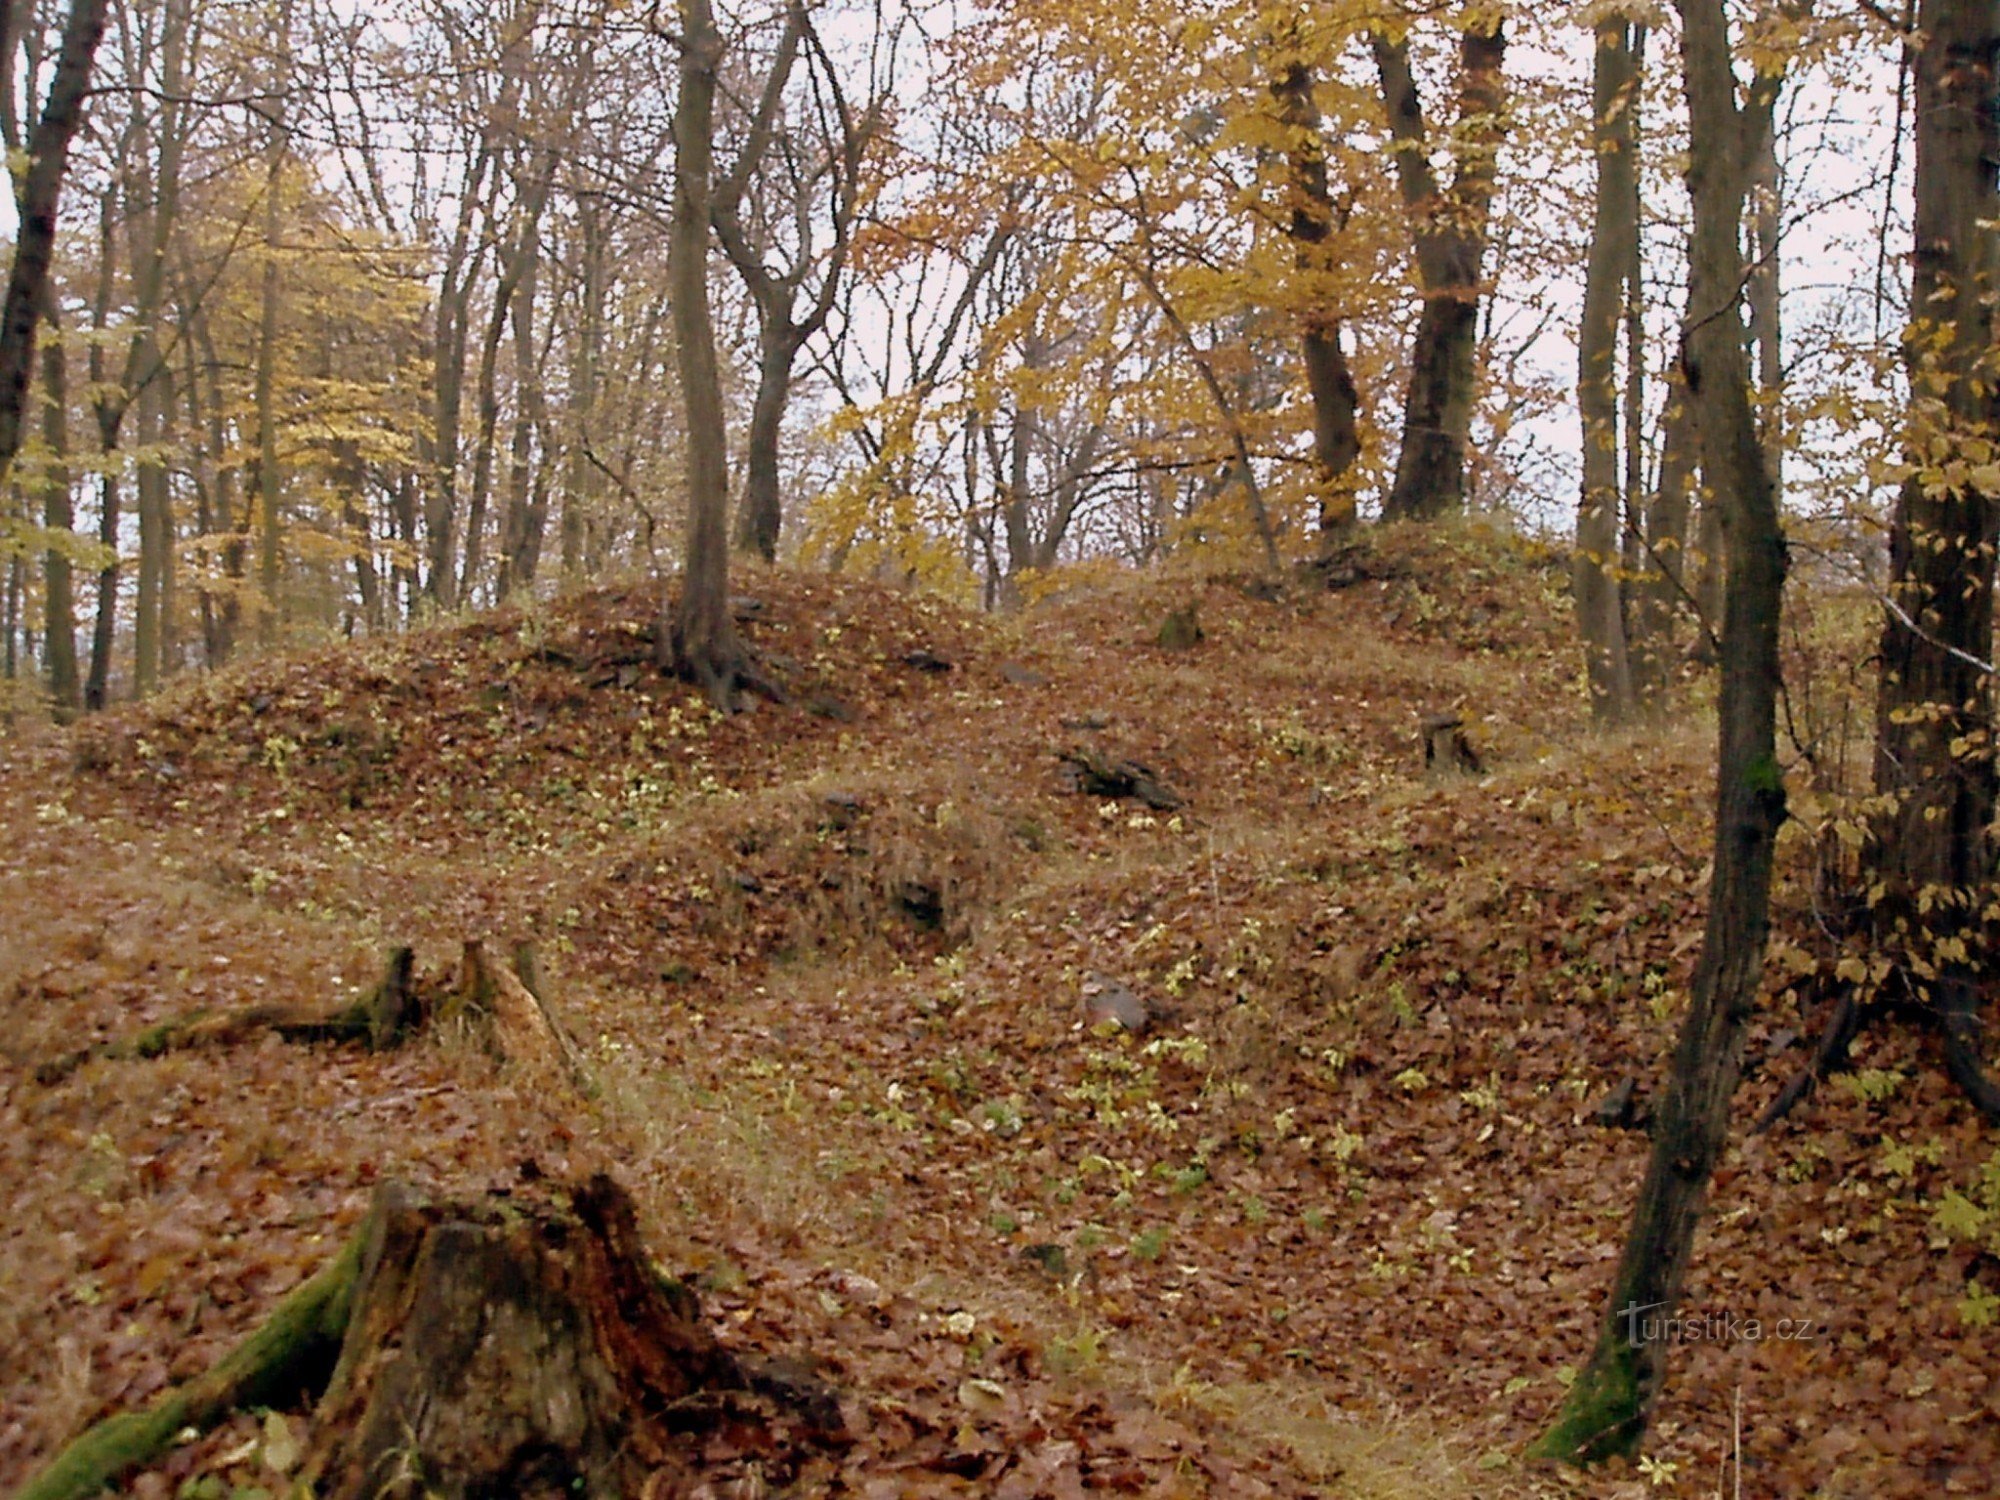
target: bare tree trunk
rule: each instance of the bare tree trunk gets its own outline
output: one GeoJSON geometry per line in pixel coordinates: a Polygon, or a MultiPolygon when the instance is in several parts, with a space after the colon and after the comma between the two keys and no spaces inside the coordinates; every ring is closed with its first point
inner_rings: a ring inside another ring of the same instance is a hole
{"type": "Polygon", "coordinates": [[[1471,21],[1461,39],[1458,71],[1461,136],[1451,189],[1441,189],[1427,155],[1426,127],[1405,41],[1377,31],[1372,38],[1402,194],[1415,226],[1415,259],[1423,305],[1413,342],[1396,477],[1384,505],[1384,519],[1431,519],[1462,509],[1466,494],[1465,468],[1475,390],[1479,307],[1489,212],[1495,188],[1497,153],[1505,130],[1504,23],[1499,11],[1471,21]]]}
{"type": "MultiPolygon", "coordinates": [[[[1324,537],[1336,537],[1350,530],[1358,517],[1349,473],[1360,452],[1358,425],[1359,395],[1340,341],[1340,321],[1336,310],[1315,304],[1305,321],[1301,337],[1303,369],[1314,412],[1313,453],[1320,499],[1319,528],[1324,537]]],[[[1328,270],[1326,250],[1335,219],[1311,66],[1300,57],[1284,58],[1270,87],[1289,137],[1291,207],[1288,231],[1297,248],[1298,268],[1310,275],[1328,270]]]]}
{"type": "MultiPolygon", "coordinates": [[[[1676,620],[1689,611],[1687,589],[1690,521],[1695,478],[1697,437],[1692,399],[1678,379],[1670,378],[1658,476],[1645,508],[1647,564],[1634,601],[1629,655],[1639,701],[1650,711],[1660,707],[1671,676],[1676,650],[1676,620]]],[[[1705,615],[1695,623],[1703,633],[1718,628],[1720,621],[1705,615]]]]}
{"type": "Polygon", "coordinates": [[[67,359],[54,298],[45,298],[46,320],[41,352],[44,395],[43,438],[49,452],[49,468],[43,479],[43,522],[54,544],[46,549],[44,561],[44,654],[51,703],[57,719],[66,723],[82,707],[76,648],[72,565],[60,539],[73,533],[74,519],[69,462],[67,359]]]}
{"type": "MultiPolygon", "coordinates": [[[[18,230],[4,301],[0,301],[0,476],[10,469],[22,443],[28,387],[34,356],[36,327],[45,307],[45,289],[54,253],[58,208],[71,142],[83,118],[95,54],[105,28],[108,0],[72,0],[65,24],[61,48],[44,109],[29,140],[28,165],[16,191],[18,230]]],[[[12,48],[0,49],[6,67],[12,69],[12,48]]]]}
{"type": "MultiPolygon", "coordinates": [[[[1973,462],[1946,464],[1947,479],[1908,478],[1898,495],[1891,533],[1891,608],[1881,630],[1875,790],[1887,809],[1876,817],[1868,858],[1871,876],[1885,888],[1874,917],[1887,945],[1937,972],[1927,989],[1941,1008],[1949,1070],[1975,1103],[1990,1115],[2000,1108],[2000,1090],[1985,1076],[1979,973],[1965,936],[1976,924],[1993,876],[1987,838],[1997,800],[1990,676],[1977,664],[1992,658],[1996,543],[2000,543],[2000,497],[1982,486],[1973,462]]],[[[1994,101],[2000,22],[1993,6],[1961,0],[1923,0],[1915,69],[1915,249],[1905,353],[1913,395],[1909,440],[1914,452],[1976,453],[2000,434],[2000,394],[1991,374],[1996,276],[1996,163],[2000,163],[2000,128],[1994,101]]]]}
{"type": "Polygon", "coordinates": [[[727,603],[728,539],[726,420],[715,346],[707,275],[713,157],[713,110],[722,45],[709,0],[680,0],[683,25],[679,96],[673,117],[676,148],[675,201],[669,250],[669,279],[677,359],[687,420],[687,529],[681,593],[672,621],[663,619],[658,642],[670,664],[699,683],[718,708],[729,709],[744,661],[727,603]]]}
{"type": "Polygon", "coordinates": [[[758,380],[747,437],[744,491],[737,513],[736,546],[770,561],[776,557],[782,522],[782,500],[780,467],[782,423],[789,401],[793,364],[801,343],[787,316],[778,328],[769,327],[770,318],[761,318],[758,380]]]}
{"type": "Polygon", "coordinates": [[[606,296],[605,235],[596,204],[585,201],[577,209],[583,243],[582,283],[569,372],[569,399],[566,417],[569,447],[561,526],[561,567],[564,584],[574,585],[583,577],[591,519],[602,478],[588,457],[588,439],[596,409],[606,296]]]}
{"type": "Polygon", "coordinates": [[[1593,716],[1602,724],[1618,723],[1630,716],[1634,703],[1619,571],[1624,503],[1619,473],[1617,353],[1631,253],[1639,231],[1635,208],[1637,75],[1631,43],[1632,25],[1623,15],[1607,14],[1596,25],[1592,138],[1596,163],[1596,201],[1579,334],[1578,406],[1582,422],[1582,497],[1578,515],[1572,581],[1593,716]]]}
{"type": "Polygon", "coordinates": [[[1634,1452],[1666,1378],[1671,1329],[1712,1171],[1726,1140],[1729,1111],[1762,973],[1773,853],[1786,806],[1775,742],[1779,623],[1786,563],[1782,526],[1756,425],[1740,311],[1743,259],[1740,246],[1745,150],[1767,124],[1778,80],[1761,77],[1750,107],[1739,107],[1723,0],[1680,0],[1691,129],[1688,173],[1695,211],[1690,260],[1690,327],[1685,354],[1687,386],[1699,402],[1703,465],[1722,504],[1729,536],[1719,727],[1717,806],[1709,910],[1688,1011],[1655,1119],[1652,1150],[1596,1345],[1539,1452],[1577,1462],[1634,1452]]]}
{"type": "Polygon", "coordinates": [[[127,401],[122,389],[115,389],[104,367],[115,268],[118,195],[107,193],[100,207],[100,265],[92,312],[92,339],[88,359],[93,412],[97,428],[100,468],[99,541],[105,550],[105,562],[98,572],[90,665],[84,691],[84,707],[94,713],[108,707],[111,658],[115,646],[119,568],[120,486],[115,459],[127,401]]]}
{"type": "Polygon", "coordinates": [[[288,133],[282,118],[290,74],[291,0],[281,0],[276,19],[279,46],[275,61],[277,70],[266,151],[264,254],[254,393],[257,441],[255,481],[260,517],[259,576],[261,593],[260,634],[267,643],[275,638],[280,614],[280,585],[283,555],[282,477],[278,465],[275,385],[280,315],[280,202],[284,169],[289,150],[288,133]]]}
{"type": "Polygon", "coordinates": [[[1756,354],[1755,367],[1760,423],[1767,468],[1782,498],[1782,465],[1784,438],[1781,404],[1784,377],[1782,351],[1780,251],[1783,187],[1776,151],[1775,133],[1766,133],[1753,158],[1750,183],[1750,264],[1747,286],[1751,336],[1756,354]]]}

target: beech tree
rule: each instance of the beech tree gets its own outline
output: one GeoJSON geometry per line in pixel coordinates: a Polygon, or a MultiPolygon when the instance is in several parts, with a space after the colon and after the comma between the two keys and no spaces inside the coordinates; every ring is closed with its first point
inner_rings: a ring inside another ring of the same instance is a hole
{"type": "Polygon", "coordinates": [[[1595,23],[1591,143],[1595,164],[1595,205],[1579,332],[1577,397],[1582,434],[1582,495],[1577,517],[1573,585],[1593,713],[1600,721],[1617,722],[1632,711],[1634,695],[1620,579],[1622,524],[1627,501],[1620,482],[1619,414],[1617,352],[1632,287],[1629,269],[1640,235],[1636,116],[1639,105],[1634,23],[1622,13],[1607,12],[1595,23]]]}
{"type": "MultiPolygon", "coordinates": [[[[2000,465],[1992,459],[2000,432],[2000,382],[1994,378],[1996,165],[2000,163],[2000,123],[1994,100],[2000,45],[2000,13],[1968,0],[1925,0],[1918,11],[1915,62],[1915,238],[1905,359],[1911,387],[1907,472],[1896,497],[1890,533],[1890,582],[1882,630],[1874,785],[1884,810],[1873,823],[1867,877],[1880,888],[1872,920],[1877,936],[1899,960],[1900,981],[1937,1006],[1950,1074],[1985,1115],[2000,1121],[2000,1089],[1985,1071],[1980,934],[1994,865],[1987,841],[1997,801],[1991,660],[1996,543],[2000,543],[2000,465]]],[[[1858,1013],[1848,1005],[1836,1019],[1849,1029],[1858,1013]]]]}
{"type": "Polygon", "coordinates": [[[1493,7],[1469,13],[1459,39],[1457,124],[1448,186],[1439,180],[1430,132],[1411,64],[1407,17],[1385,23],[1369,38],[1381,83],[1396,176],[1412,224],[1414,265],[1422,306],[1412,342],[1395,480],[1383,503],[1383,519],[1429,519],[1461,509],[1466,495],[1465,467],[1476,391],[1478,323],[1488,218],[1497,182],[1497,155],[1505,130],[1506,87],[1502,70],[1506,45],[1504,14],[1493,7]]]}

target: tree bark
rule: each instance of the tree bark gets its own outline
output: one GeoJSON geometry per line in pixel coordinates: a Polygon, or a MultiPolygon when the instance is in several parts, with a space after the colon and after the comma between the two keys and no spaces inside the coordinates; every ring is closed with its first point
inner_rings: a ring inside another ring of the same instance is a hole
{"type": "Polygon", "coordinates": [[[281,0],[276,17],[279,45],[265,156],[264,255],[254,388],[256,439],[254,482],[259,512],[259,581],[262,598],[258,618],[260,635],[267,643],[275,639],[280,615],[280,586],[283,557],[283,488],[277,453],[276,372],[280,315],[280,202],[290,141],[281,114],[289,84],[291,0],[281,0]]]}
{"type": "MultiPolygon", "coordinates": [[[[1694,210],[1690,263],[1690,328],[1684,358],[1685,379],[1698,404],[1703,462],[1729,530],[1720,698],[1716,825],[1708,915],[1686,1016],[1656,1118],[1652,1150],[1595,1348],[1538,1453],[1585,1463],[1636,1450],[1665,1379],[1670,1332],[1712,1171],[1726,1140],[1729,1111],[1762,972],[1774,848],[1786,805],[1775,745],[1779,626],[1786,558],[1781,522],[1754,417],[1741,311],[1744,124],[1762,114],[1739,109],[1723,0],[1680,0],[1690,125],[1689,177],[1694,210]]],[[[1766,99],[1775,93],[1776,80],[1760,80],[1766,99]]]]}
{"type": "MultiPolygon", "coordinates": [[[[1340,340],[1341,326],[1337,311],[1320,303],[1316,294],[1301,331],[1302,362],[1314,414],[1313,455],[1320,500],[1319,531],[1329,542],[1350,531],[1358,518],[1349,473],[1360,454],[1358,423],[1359,395],[1340,340]]],[[[1270,87],[1288,136],[1291,204],[1288,231],[1297,248],[1297,267],[1309,277],[1324,273],[1335,219],[1312,69],[1302,57],[1283,58],[1270,87]]]]}
{"type": "Polygon", "coordinates": [[[700,684],[716,707],[730,709],[744,659],[727,603],[728,516],[726,424],[709,297],[708,265],[713,159],[713,110],[723,44],[708,0],[681,0],[682,30],[680,86],[672,127],[676,146],[675,201],[669,248],[669,279],[677,360],[687,422],[686,549],[679,602],[669,619],[663,614],[660,642],[670,665],[700,684]]]}
{"type": "Polygon", "coordinates": [[[72,0],[46,104],[29,141],[29,162],[17,192],[18,233],[4,301],[0,301],[0,478],[10,469],[22,443],[28,388],[34,355],[36,326],[45,307],[45,290],[54,253],[60,195],[66,173],[70,146],[84,115],[94,57],[105,30],[108,0],[72,0]]]}
{"type": "Polygon", "coordinates": [[[1876,817],[1868,857],[1870,875],[1884,888],[1874,916],[1878,932],[1940,1004],[1950,1069],[1978,1103],[1985,1091],[1977,978],[1966,944],[1992,874],[1987,839],[1996,797],[1992,691],[1981,662],[1992,658],[1996,542],[2000,544],[2000,488],[1984,478],[1974,456],[2000,433],[2000,391],[1993,380],[1996,182],[2000,135],[1994,98],[2000,19],[1992,4],[1928,0],[1920,8],[1915,68],[1915,250],[1905,354],[1913,396],[1909,439],[1913,470],[1898,495],[1891,532],[1890,598],[1881,637],[1874,788],[1887,809],[1876,817]]]}
{"type": "Polygon", "coordinates": [[[1582,494],[1577,523],[1572,583],[1593,717],[1601,724],[1615,724],[1629,717],[1634,705],[1619,566],[1624,505],[1619,472],[1617,353],[1631,253],[1640,229],[1635,214],[1637,74],[1632,46],[1632,24],[1624,15],[1608,14],[1596,24],[1592,132],[1596,169],[1595,219],[1589,252],[1579,335],[1578,405],[1582,426],[1582,494]]]}
{"type": "Polygon", "coordinates": [[[418,1496],[457,1500],[496,1495],[538,1500],[697,1493],[707,1436],[726,1431],[732,1448],[754,1456],[749,1481],[787,1484],[809,1451],[845,1440],[837,1400],[821,1383],[781,1362],[732,1356],[706,1327],[693,1291],[657,1271],[640,1237],[631,1198],[602,1174],[565,1187],[536,1184],[473,1199],[438,1200],[399,1182],[379,1188],[361,1225],[328,1267],[285,1300],[267,1323],[211,1369],[142,1412],[115,1416],[87,1431],[22,1491],[19,1500],[84,1500],[157,1457],[185,1430],[208,1431],[236,1409],[318,1398],[299,1491],[339,1500],[418,1496]]]}
{"type": "Polygon", "coordinates": [[[69,462],[67,359],[53,297],[45,299],[45,331],[40,349],[44,391],[43,436],[49,452],[49,468],[43,479],[43,521],[53,544],[46,549],[44,560],[44,653],[51,704],[59,723],[72,719],[82,706],[76,647],[72,563],[62,539],[73,535],[74,519],[69,462]]]}
{"type": "Polygon", "coordinates": [[[1489,212],[1496,185],[1497,153],[1505,131],[1504,22],[1497,10],[1471,22],[1461,39],[1458,70],[1461,140],[1448,192],[1437,182],[1426,149],[1426,126],[1405,40],[1377,30],[1372,39],[1402,195],[1415,225],[1415,260],[1422,307],[1412,347],[1396,476],[1383,510],[1384,519],[1430,520],[1462,509],[1466,494],[1465,469],[1475,391],[1478,318],[1489,212]]]}

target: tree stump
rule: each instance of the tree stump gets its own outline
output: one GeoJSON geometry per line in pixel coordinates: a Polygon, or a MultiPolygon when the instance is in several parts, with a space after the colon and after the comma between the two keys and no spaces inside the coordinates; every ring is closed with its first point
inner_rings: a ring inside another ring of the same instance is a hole
{"type": "Polygon", "coordinates": [[[327,1500],[501,1497],[675,1500],[731,1478],[753,1493],[787,1483],[817,1450],[845,1441],[837,1400],[818,1380],[788,1362],[731,1355],[706,1328],[693,1292],[655,1269],[640,1240],[630,1197],[602,1173],[568,1188],[539,1182],[471,1198],[437,1200],[398,1182],[379,1188],[367,1219],[332,1264],[282,1303],[267,1323],[211,1369],[141,1412],[112,1416],[81,1435],[21,1492],[25,1500],[84,1500],[155,1458],[188,1431],[205,1432],[239,1408],[319,1396],[300,1491],[327,1500]]]}
{"type": "Polygon", "coordinates": [[[1463,720],[1458,714],[1443,713],[1426,716],[1421,722],[1425,765],[1428,771],[1451,771],[1477,775],[1483,772],[1482,762],[1464,731],[1463,720]]]}
{"type": "Polygon", "coordinates": [[[403,1187],[385,1192],[367,1226],[347,1338],[314,1423],[319,1438],[303,1474],[323,1500],[372,1500],[379,1496],[625,1497],[686,1494],[705,1438],[721,1436],[769,1481],[784,1482],[797,1437],[839,1428],[838,1409],[822,1391],[800,1400],[759,1399],[753,1374],[719,1345],[702,1322],[693,1292],[655,1271],[640,1242],[630,1198],[602,1174],[567,1193],[439,1203],[403,1187]]]}
{"type": "Polygon", "coordinates": [[[1155,637],[1155,643],[1163,649],[1178,651],[1190,650],[1206,638],[1198,619],[1198,605],[1190,603],[1170,611],[1155,637]]]}

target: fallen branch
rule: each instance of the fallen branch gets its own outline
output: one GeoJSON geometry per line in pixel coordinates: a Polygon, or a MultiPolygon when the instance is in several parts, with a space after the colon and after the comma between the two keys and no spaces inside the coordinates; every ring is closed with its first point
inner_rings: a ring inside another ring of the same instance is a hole
{"type": "Polygon", "coordinates": [[[98,1044],[41,1064],[35,1078],[45,1085],[61,1082],[89,1061],[101,1059],[152,1059],[180,1050],[237,1045],[267,1031],[295,1043],[361,1043],[376,1051],[399,1045],[424,1024],[424,1007],[413,984],[414,954],[408,946],[393,951],[383,977],[373,988],[344,1007],[328,1012],[272,1004],[233,1011],[200,1010],[147,1027],[131,1037],[98,1044]]]}

